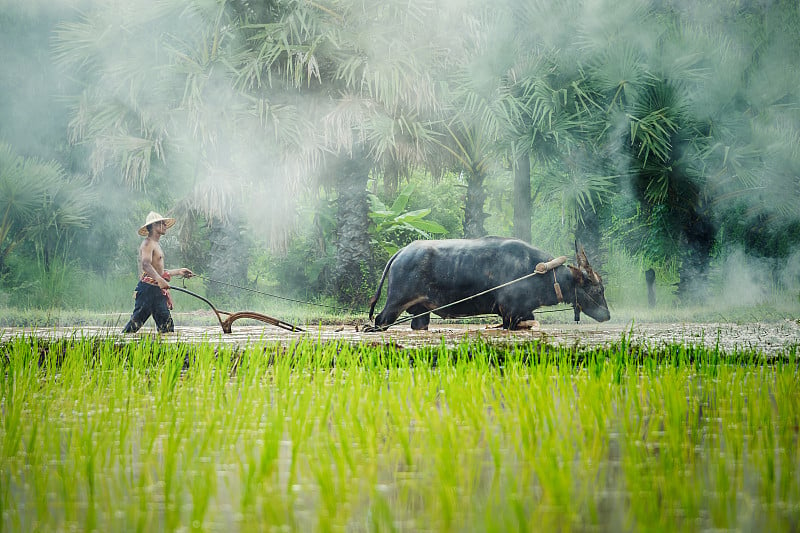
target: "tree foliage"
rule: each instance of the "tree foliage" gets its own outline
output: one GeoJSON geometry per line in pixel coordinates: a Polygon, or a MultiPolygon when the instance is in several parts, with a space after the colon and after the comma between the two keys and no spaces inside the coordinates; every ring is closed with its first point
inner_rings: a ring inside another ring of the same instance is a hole
{"type": "Polygon", "coordinates": [[[75,232],[88,226],[91,204],[94,199],[85,184],[79,179],[70,178],[57,161],[45,161],[19,156],[10,145],[0,142],[0,275],[7,274],[7,260],[10,254],[23,244],[32,245],[33,252],[46,272],[56,259],[64,260],[75,232]]]}
{"type": "MultiPolygon", "coordinates": [[[[515,171],[513,232],[528,238],[531,222],[544,213],[565,232],[590,243],[600,256],[611,238],[648,261],[678,263],[684,294],[694,291],[684,280],[702,280],[724,237],[764,257],[789,253],[792,230],[800,219],[799,72],[786,64],[800,52],[800,13],[790,0],[757,3],[743,0],[698,3],[565,0],[561,2],[390,0],[379,2],[332,0],[103,2],[86,0],[83,9],[57,25],[49,52],[77,86],[64,88],[72,115],[66,135],[74,154],[85,154],[91,183],[134,190],[141,199],[122,209],[132,221],[152,207],[180,217],[183,251],[208,265],[225,263],[191,242],[210,227],[225,228],[213,249],[246,251],[252,243],[286,255],[306,220],[298,206],[315,205],[321,196],[333,206],[331,230],[315,237],[316,254],[329,256],[320,273],[327,291],[358,299],[384,255],[413,236],[443,231],[425,205],[410,208],[412,189],[404,184],[417,172],[435,184],[445,175],[458,176],[459,185],[448,193],[462,202],[463,216],[456,238],[482,236],[511,197],[497,198],[497,184],[515,171]],[[367,192],[371,181],[383,184],[385,204],[367,192]]],[[[65,240],[64,228],[79,228],[82,188],[54,164],[20,157],[3,147],[8,177],[3,182],[0,265],[29,238],[44,261],[65,240]],[[47,220],[30,214],[44,193],[57,208],[47,220]]]]}
{"type": "Polygon", "coordinates": [[[380,247],[388,257],[392,256],[398,249],[412,240],[419,239],[428,239],[432,236],[447,234],[446,228],[434,221],[425,219],[431,212],[430,208],[407,210],[408,203],[416,187],[412,182],[404,186],[391,206],[387,207],[376,195],[370,195],[371,208],[369,215],[373,223],[370,227],[370,233],[374,244],[380,247]]]}

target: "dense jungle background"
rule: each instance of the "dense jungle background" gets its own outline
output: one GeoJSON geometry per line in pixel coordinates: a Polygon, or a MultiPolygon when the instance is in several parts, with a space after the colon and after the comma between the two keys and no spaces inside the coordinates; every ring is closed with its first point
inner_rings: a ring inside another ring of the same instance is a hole
{"type": "Polygon", "coordinates": [[[476,237],[489,234],[518,237],[555,255],[572,254],[575,239],[584,245],[592,265],[604,275],[610,305],[648,305],[644,272],[653,269],[659,306],[757,305],[778,300],[800,304],[800,151],[800,5],[794,0],[567,0],[560,2],[529,0],[264,0],[0,0],[0,309],[128,310],[136,280],[137,231],[151,209],[179,220],[162,242],[169,267],[187,266],[208,279],[190,282],[221,303],[263,296],[207,280],[217,280],[288,298],[363,310],[391,253],[414,239],[476,237]]]}

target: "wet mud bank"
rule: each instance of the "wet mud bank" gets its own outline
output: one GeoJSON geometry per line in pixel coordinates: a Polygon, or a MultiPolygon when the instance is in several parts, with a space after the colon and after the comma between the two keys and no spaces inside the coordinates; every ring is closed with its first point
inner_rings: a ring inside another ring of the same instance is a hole
{"type": "Polygon", "coordinates": [[[579,350],[608,347],[622,343],[646,351],[651,351],[674,345],[715,349],[727,354],[740,352],[796,357],[800,343],[800,323],[796,320],[784,320],[779,322],[727,323],[662,323],[608,324],[589,323],[561,325],[546,324],[530,330],[506,331],[489,325],[473,324],[432,325],[428,331],[413,331],[407,327],[394,327],[382,332],[365,332],[359,327],[351,325],[336,326],[304,324],[305,332],[291,332],[269,325],[235,325],[231,334],[223,333],[218,326],[177,326],[175,333],[159,335],[148,325],[136,334],[121,334],[118,328],[87,326],[75,327],[23,328],[0,328],[0,342],[7,342],[18,337],[33,337],[45,340],[57,340],[113,337],[121,342],[134,342],[146,336],[158,337],[161,342],[174,343],[228,345],[244,347],[262,343],[292,344],[302,340],[309,342],[345,342],[357,344],[391,345],[401,349],[440,346],[452,347],[464,342],[472,341],[511,346],[535,342],[557,347],[567,347],[579,350]]]}

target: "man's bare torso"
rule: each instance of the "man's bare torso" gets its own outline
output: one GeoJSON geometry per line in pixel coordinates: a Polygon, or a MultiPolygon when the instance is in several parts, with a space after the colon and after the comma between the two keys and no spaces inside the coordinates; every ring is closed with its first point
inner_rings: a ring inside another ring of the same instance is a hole
{"type": "Polygon", "coordinates": [[[145,238],[140,247],[139,262],[140,271],[152,275],[148,270],[148,263],[152,268],[156,274],[161,275],[164,271],[164,255],[159,242],[151,237],[145,238]]]}

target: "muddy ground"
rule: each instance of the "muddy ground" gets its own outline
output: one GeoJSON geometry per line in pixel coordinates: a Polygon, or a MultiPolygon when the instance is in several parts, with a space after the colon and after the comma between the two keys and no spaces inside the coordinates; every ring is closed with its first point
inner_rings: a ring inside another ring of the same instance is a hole
{"type": "MultiPolygon", "coordinates": [[[[354,325],[329,326],[303,325],[305,331],[301,333],[288,331],[274,326],[246,321],[234,323],[230,334],[223,333],[219,325],[197,326],[177,326],[175,333],[162,335],[162,339],[171,342],[179,342],[246,345],[262,342],[293,342],[299,339],[310,339],[316,341],[344,341],[383,344],[393,343],[399,347],[411,348],[429,345],[454,345],[466,339],[484,339],[496,343],[512,344],[537,340],[542,340],[554,345],[587,347],[606,345],[620,341],[624,336],[632,342],[655,348],[659,345],[676,343],[690,345],[718,346],[728,354],[738,350],[755,350],[770,354],[797,355],[800,339],[800,321],[792,319],[770,322],[734,323],[600,323],[589,321],[578,324],[542,324],[537,328],[511,332],[496,328],[491,324],[431,324],[430,331],[412,331],[408,324],[397,325],[381,333],[369,333],[354,325]]],[[[0,328],[0,342],[22,335],[47,338],[116,337],[133,340],[142,336],[157,335],[151,320],[136,334],[121,335],[118,327],[84,326],[76,327],[22,328],[0,328]]]]}

